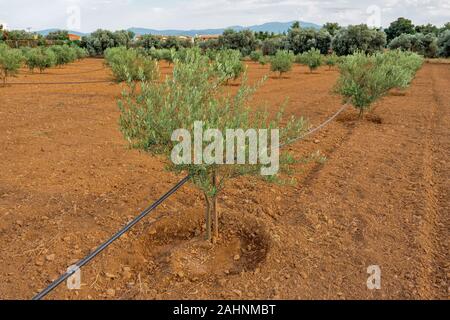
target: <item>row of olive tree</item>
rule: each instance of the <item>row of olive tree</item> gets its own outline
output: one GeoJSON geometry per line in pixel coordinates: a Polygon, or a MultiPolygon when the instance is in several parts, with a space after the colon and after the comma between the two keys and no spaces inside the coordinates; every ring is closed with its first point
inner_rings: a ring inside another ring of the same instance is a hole
{"type": "Polygon", "coordinates": [[[25,47],[21,49],[24,56],[25,63],[31,72],[34,72],[34,69],[38,69],[41,73],[45,71],[45,69],[56,66],[62,66],[80,59],[84,59],[87,55],[87,51],[77,46],[61,45],[55,45],[57,46],[31,48],[25,47]]]}
{"type": "MultiPolygon", "coordinates": [[[[281,78],[282,74],[292,70],[293,62],[299,63],[308,67],[311,73],[318,68],[323,65],[327,65],[330,69],[339,63],[341,59],[334,53],[326,55],[322,55],[318,49],[313,48],[301,54],[296,55],[291,51],[284,50],[280,50],[270,59],[271,67],[271,71],[280,73],[279,74],[281,78]]],[[[263,66],[266,62],[263,56],[259,57],[259,61],[263,66]]]]}
{"type": "Polygon", "coordinates": [[[42,73],[47,69],[56,65],[58,61],[58,58],[54,50],[47,48],[39,47],[41,48],[23,48],[22,51],[24,55],[25,63],[31,72],[34,72],[35,69],[38,69],[42,73]]]}
{"type": "Polygon", "coordinates": [[[152,58],[142,54],[142,53],[135,49],[128,49],[124,47],[119,47],[117,48],[110,48],[105,51],[105,57],[106,63],[111,69],[116,81],[121,82],[129,80],[136,81],[134,80],[153,81],[159,78],[159,72],[157,62],[152,58]]]}
{"type": "Polygon", "coordinates": [[[15,76],[18,72],[22,64],[24,59],[21,50],[17,49],[10,49],[7,45],[0,43],[0,78],[4,86],[6,84],[8,77],[15,76]]]}
{"type": "MultiPolygon", "coordinates": [[[[105,56],[106,64],[110,67],[115,78],[119,82],[123,82],[129,80],[133,81],[146,79],[151,82],[159,77],[157,61],[165,60],[171,64],[175,61],[184,62],[188,59],[188,55],[191,49],[182,49],[178,51],[174,49],[156,49],[146,50],[121,47],[116,48],[110,48],[105,51],[105,56]]],[[[240,51],[228,49],[215,52],[213,57],[203,54],[207,59],[222,83],[227,83],[231,80],[235,80],[241,76],[245,72],[245,67],[241,59],[241,55],[240,51]]]]}
{"type": "Polygon", "coordinates": [[[366,54],[362,52],[358,52],[348,56],[339,64],[340,72],[340,77],[335,88],[336,92],[343,96],[345,103],[349,103],[359,110],[360,117],[363,117],[365,111],[370,108],[373,103],[388,93],[391,89],[396,88],[403,89],[409,86],[415,75],[423,63],[423,58],[415,53],[394,50],[385,52],[378,52],[374,54],[366,54]]]}
{"type": "MultiPolygon", "coordinates": [[[[210,59],[197,48],[188,50],[183,60],[175,58],[173,75],[162,82],[149,79],[137,83],[129,77],[128,88],[118,103],[121,111],[120,127],[125,137],[133,147],[143,150],[153,155],[163,155],[167,161],[167,168],[177,173],[184,172],[188,173],[193,184],[203,192],[205,202],[206,240],[217,239],[219,235],[218,195],[224,189],[226,180],[243,175],[259,175],[264,167],[260,162],[230,165],[222,152],[228,147],[225,140],[218,135],[211,135],[202,140],[201,150],[204,157],[216,161],[203,163],[189,160],[197,157],[194,146],[199,144],[194,140],[197,130],[217,129],[219,133],[232,129],[269,129],[280,128],[280,143],[284,144],[292,139],[303,135],[307,129],[305,120],[292,117],[286,121],[282,119],[282,113],[270,119],[265,112],[256,110],[250,106],[250,98],[257,88],[249,87],[244,79],[237,92],[233,94],[224,90],[222,85],[226,80],[210,59]]],[[[396,50],[382,53],[367,54],[363,52],[357,52],[345,58],[340,65],[341,75],[335,90],[344,97],[344,103],[349,103],[359,110],[361,116],[376,101],[393,88],[407,88],[423,61],[419,55],[396,50]]],[[[287,69],[294,59],[294,53],[287,51],[278,51],[271,62],[287,69]]],[[[288,155],[280,157],[282,168],[287,168],[296,161],[288,155]]],[[[250,157],[251,152],[250,139],[243,139],[245,157],[250,157]]],[[[321,55],[318,49],[310,49],[308,55],[321,55]]],[[[234,148],[231,159],[238,159],[238,150],[234,148]]],[[[278,145],[272,140],[266,151],[278,145]]]]}
{"type": "Polygon", "coordinates": [[[64,65],[79,59],[86,57],[87,53],[85,50],[78,47],[65,45],[59,46],[31,48],[26,47],[19,49],[14,49],[4,44],[0,44],[0,78],[4,84],[6,84],[8,77],[15,76],[24,63],[32,73],[36,68],[42,73],[46,69],[51,67],[64,65]]]}

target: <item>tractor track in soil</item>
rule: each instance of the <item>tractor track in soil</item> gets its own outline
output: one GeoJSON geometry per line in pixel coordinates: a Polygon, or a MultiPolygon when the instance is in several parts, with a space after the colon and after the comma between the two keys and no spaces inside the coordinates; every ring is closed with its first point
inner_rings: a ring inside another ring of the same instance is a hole
{"type": "Polygon", "coordinates": [[[449,265],[448,244],[449,238],[448,197],[441,197],[448,193],[448,189],[443,188],[442,181],[439,181],[437,176],[441,173],[448,173],[448,165],[444,169],[445,159],[441,154],[447,150],[447,157],[449,150],[448,131],[442,130],[446,126],[445,121],[449,121],[449,95],[442,83],[441,76],[435,66],[432,71],[432,86],[434,102],[432,105],[425,137],[426,141],[424,148],[424,174],[426,187],[425,194],[425,210],[426,215],[423,219],[419,229],[419,240],[424,251],[422,257],[422,276],[418,278],[421,298],[426,299],[447,299],[449,265]],[[441,139],[447,137],[447,140],[441,139]]]}

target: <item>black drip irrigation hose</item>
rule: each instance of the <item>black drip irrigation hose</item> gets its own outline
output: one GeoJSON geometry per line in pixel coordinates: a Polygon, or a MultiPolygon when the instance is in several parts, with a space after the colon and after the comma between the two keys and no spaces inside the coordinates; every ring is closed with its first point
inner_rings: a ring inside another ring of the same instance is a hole
{"type": "MultiPolygon", "coordinates": [[[[191,176],[187,176],[179,182],[170,190],[153,204],[145,210],[137,217],[118,232],[111,238],[86,257],[75,264],[75,267],[61,276],[41,292],[32,298],[32,300],[40,300],[46,296],[62,283],[67,280],[70,276],[74,275],[79,269],[87,264],[119,238],[130,230],[134,226],[146,217],[150,213],[179,189],[190,180],[191,176]]],[[[327,125],[348,107],[349,104],[345,105],[330,118],[317,127],[311,130],[302,136],[291,140],[279,146],[281,148],[298,141],[302,140],[318,131],[327,125]]]]}
{"type": "Polygon", "coordinates": [[[115,81],[109,80],[92,80],[90,81],[77,81],[69,82],[71,81],[63,82],[15,82],[7,83],[6,86],[15,85],[74,85],[85,84],[104,83],[112,83],[115,81]]]}
{"type": "MultiPolygon", "coordinates": [[[[98,83],[103,83],[114,82],[110,80],[92,80],[90,81],[86,81],[64,82],[41,82],[43,83],[26,82],[6,83],[7,87],[9,85],[56,85],[77,84],[81,84],[98,83]]],[[[73,73],[55,74],[44,74],[42,75],[60,76],[75,75],[91,73],[101,71],[105,69],[106,68],[99,68],[99,69],[77,72],[73,73]]]]}
{"type": "Polygon", "coordinates": [[[190,177],[191,176],[187,176],[179,182],[170,190],[164,195],[149,207],[145,210],[137,217],[118,232],[112,237],[83,259],[76,263],[74,268],[70,271],[66,272],[41,292],[32,298],[32,300],[40,300],[46,296],[62,283],[77,272],[79,269],[87,264],[119,238],[126,233],[149,214],[157,208],[161,204],[185,184],[189,181],[190,177]]]}
{"type": "Polygon", "coordinates": [[[105,70],[105,68],[98,68],[100,69],[88,70],[78,72],[68,73],[60,73],[62,74],[55,73],[57,74],[47,73],[48,74],[44,73],[43,75],[59,76],[63,76],[76,75],[92,73],[100,71],[105,70]]]}

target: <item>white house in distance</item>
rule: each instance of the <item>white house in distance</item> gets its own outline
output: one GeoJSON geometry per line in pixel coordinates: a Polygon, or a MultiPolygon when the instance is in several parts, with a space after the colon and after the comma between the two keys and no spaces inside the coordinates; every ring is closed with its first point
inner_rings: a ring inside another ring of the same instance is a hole
{"type": "MultiPolygon", "coordinates": [[[[158,35],[154,35],[154,36],[162,41],[166,41],[169,37],[174,37],[178,39],[179,40],[185,41],[187,40],[193,43],[194,43],[194,38],[187,36],[172,36],[158,35]]],[[[134,38],[135,41],[139,41],[143,36],[144,35],[136,35],[134,38]]]]}
{"type": "Polygon", "coordinates": [[[200,41],[206,41],[210,40],[219,39],[220,35],[196,35],[195,38],[195,40],[200,41]]]}
{"type": "MultiPolygon", "coordinates": [[[[166,41],[169,37],[174,37],[178,39],[179,40],[185,41],[189,41],[194,44],[194,43],[199,41],[200,42],[217,39],[221,36],[217,34],[218,35],[195,35],[194,37],[186,36],[174,36],[158,35],[154,35],[154,36],[162,41],[166,41]]],[[[142,35],[136,35],[134,39],[135,41],[139,41],[142,37],[142,35]]]]}

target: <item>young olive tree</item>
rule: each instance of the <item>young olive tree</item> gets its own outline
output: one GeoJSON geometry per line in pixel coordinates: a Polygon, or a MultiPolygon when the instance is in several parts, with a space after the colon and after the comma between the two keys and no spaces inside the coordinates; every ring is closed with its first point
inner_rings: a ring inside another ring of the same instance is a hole
{"type": "Polygon", "coordinates": [[[87,50],[76,45],[72,45],[74,46],[71,46],[72,50],[74,51],[75,55],[78,60],[86,58],[88,56],[88,52],[87,50]]]}
{"type": "Polygon", "coordinates": [[[176,50],[172,48],[173,49],[161,49],[159,52],[160,61],[161,60],[165,60],[169,65],[170,66],[174,61],[176,50]]]}
{"type": "Polygon", "coordinates": [[[25,55],[25,63],[31,72],[34,72],[35,68],[39,69],[40,73],[42,73],[48,68],[55,66],[57,59],[56,54],[50,49],[34,48],[27,51],[25,55]]]}
{"type": "Polygon", "coordinates": [[[376,101],[385,95],[393,88],[406,88],[410,83],[423,62],[423,58],[414,53],[400,51],[396,50],[383,53],[378,53],[369,55],[359,52],[345,58],[339,67],[341,73],[335,89],[337,93],[343,96],[344,102],[352,104],[358,111],[361,119],[366,111],[376,101]]]}
{"type": "Polygon", "coordinates": [[[261,56],[258,61],[260,65],[263,65],[264,66],[268,64],[269,62],[270,64],[270,59],[271,61],[270,57],[266,56],[261,56]]]}
{"type": "MultiPolygon", "coordinates": [[[[235,164],[235,160],[243,155],[247,160],[257,153],[265,153],[261,150],[255,150],[250,137],[245,137],[237,147],[230,148],[220,132],[225,133],[229,129],[239,129],[246,133],[248,129],[279,129],[279,139],[272,135],[265,151],[271,150],[272,155],[279,142],[283,143],[294,137],[301,135],[306,128],[305,120],[296,118],[283,119],[281,111],[274,119],[269,118],[267,113],[250,107],[249,100],[256,89],[246,85],[245,79],[235,94],[230,94],[223,86],[223,77],[209,61],[208,57],[202,55],[198,49],[189,49],[183,62],[176,60],[172,76],[160,83],[150,83],[144,80],[140,84],[128,81],[129,90],[125,92],[119,102],[119,107],[121,112],[120,127],[125,137],[133,147],[146,151],[154,155],[163,155],[167,160],[169,171],[189,173],[192,183],[203,193],[205,201],[206,239],[212,240],[212,227],[214,227],[214,238],[218,239],[219,227],[219,219],[217,207],[217,196],[224,188],[226,180],[243,175],[259,175],[267,166],[258,161],[254,163],[246,161],[235,164]],[[200,134],[200,145],[195,137],[200,134]],[[227,156],[223,155],[226,148],[227,156]],[[283,122],[285,126],[280,128],[283,122]]],[[[280,166],[289,165],[281,155],[280,166]]]]}
{"type": "Polygon", "coordinates": [[[67,45],[56,45],[58,46],[53,46],[49,48],[53,51],[56,56],[56,65],[58,66],[62,66],[75,61],[77,58],[77,53],[75,49],[74,48],[67,45]]]}
{"type": "Polygon", "coordinates": [[[144,79],[151,81],[159,78],[159,72],[156,61],[149,57],[144,56],[135,49],[128,49],[124,47],[119,47],[117,48],[110,48],[105,51],[105,57],[107,65],[111,68],[113,74],[117,82],[123,82],[129,80],[134,81],[144,79]]]}
{"type": "Polygon", "coordinates": [[[23,57],[21,50],[17,49],[11,49],[6,45],[0,43],[0,79],[2,79],[3,85],[7,85],[6,84],[8,77],[15,76],[18,72],[22,64],[24,58],[23,57]]]}
{"type": "Polygon", "coordinates": [[[153,49],[148,50],[148,56],[158,61],[162,61],[162,60],[166,61],[170,65],[172,64],[175,58],[178,54],[176,50],[174,49],[157,49],[151,48],[153,49]]]}
{"type": "Polygon", "coordinates": [[[284,73],[288,72],[292,70],[293,61],[294,57],[292,53],[288,51],[284,51],[280,50],[271,58],[271,71],[274,72],[279,72],[279,76],[281,77],[283,73],[284,73]]]}
{"type": "Polygon", "coordinates": [[[178,60],[183,62],[186,61],[188,49],[184,48],[180,48],[180,49],[174,52],[173,55],[173,61],[178,60]]]}
{"type": "Polygon", "coordinates": [[[324,57],[324,62],[329,68],[329,70],[333,69],[331,68],[337,65],[339,61],[339,57],[334,53],[333,53],[324,57]]]}
{"type": "Polygon", "coordinates": [[[254,62],[259,62],[261,58],[263,55],[261,51],[256,50],[256,51],[251,52],[250,55],[250,59],[254,62]]]}
{"type": "Polygon", "coordinates": [[[309,68],[311,73],[322,65],[322,56],[319,50],[314,48],[313,48],[308,51],[302,54],[300,58],[301,63],[307,65],[309,68]]]}
{"type": "Polygon", "coordinates": [[[207,56],[210,62],[214,62],[216,59],[217,53],[218,55],[219,50],[208,48],[207,49],[202,51],[205,56],[207,56]]]}
{"type": "Polygon", "coordinates": [[[221,50],[217,52],[213,65],[217,74],[219,74],[222,80],[226,83],[230,80],[235,80],[241,76],[244,73],[245,69],[243,62],[241,60],[241,55],[240,51],[236,50],[226,49],[228,50],[221,50]]]}

